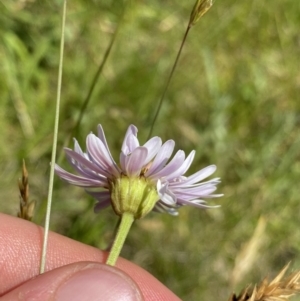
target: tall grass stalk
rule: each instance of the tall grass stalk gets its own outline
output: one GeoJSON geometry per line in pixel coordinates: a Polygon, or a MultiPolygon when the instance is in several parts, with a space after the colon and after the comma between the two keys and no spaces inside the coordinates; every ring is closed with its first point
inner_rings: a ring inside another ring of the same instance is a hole
{"type": "Polygon", "coordinates": [[[52,200],[53,187],[54,173],[54,169],[56,156],[57,144],[57,140],[59,121],[59,114],[61,94],[62,73],[63,65],[64,41],[65,31],[66,9],[67,4],[67,0],[64,0],[63,8],[61,37],[60,50],[59,66],[58,75],[57,96],[56,101],[56,108],[55,115],[54,132],[52,149],[51,164],[49,182],[48,193],[46,214],[44,232],[43,244],[41,257],[40,268],[40,274],[44,273],[45,269],[47,248],[49,229],[50,219],[52,200]]]}
{"type": "MultiPolygon", "coordinates": [[[[93,92],[105,66],[108,60],[108,58],[110,54],[123,21],[126,9],[126,4],[129,2],[126,2],[119,21],[108,46],[94,76],[90,86],[86,97],[83,102],[81,107],[80,112],[73,128],[69,135],[66,139],[64,145],[69,145],[71,139],[77,131],[80,125],[85,112],[90,102],[93,92]]],[[[61,161],[63,157],[63,151],[61,151],[57,162],[61,162],[61,161]]]]}
{"type": "Polygon", "coordinates": [[[148,137],[149,140],[152,135],[152,133],[160,111],[165,98],[165,96],[178,63],[180,57],[182,52],[183,47],[185,43],[190,30],[199,20],[211,7],[212,5],[212,1],[210,0],[197,0],[192,10],[188,24],[184,35],[172,68],[165,85],[155,114],[153,119],[148,137]]]}
{"type": "Polygon", "coordinates": [[[172,67],[171,71],[168,77],[165,85],[160,99],[158,105],[156,112],[153,119],[148,137],[149,140],[152,135],[152,133],[160,111],[165,98],[166,93],[170,84],[172,78],[178,63],[179,59],[181,55],[182,51],[184,45],[189,32],[191,27],[189,26],[188,26],[183,37],[180,47],[175,60],[172,67]]]}

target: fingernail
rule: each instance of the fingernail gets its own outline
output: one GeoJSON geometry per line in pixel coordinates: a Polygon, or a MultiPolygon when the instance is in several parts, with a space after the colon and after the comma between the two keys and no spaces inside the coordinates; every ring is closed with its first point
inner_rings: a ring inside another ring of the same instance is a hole
{"type": "Polygon", "coordinates": [[[56,292],[54,300],[59,301],[98,301],[102,300],[109,301],[142,301],[143,299],[141,292],[131,278],[116,268],[104,265],[100,268],[92,268],[78,271],[60,285],[56,292]]]}

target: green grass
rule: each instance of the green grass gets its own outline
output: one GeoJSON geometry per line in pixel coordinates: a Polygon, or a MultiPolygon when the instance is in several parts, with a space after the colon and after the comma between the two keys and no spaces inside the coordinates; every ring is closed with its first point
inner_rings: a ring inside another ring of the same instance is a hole
{"type": "MultiPolygon", "coordinates": [[[[184,300],[227,300],[232,289],[237,290],[251,282],[256,282],[267,275],[275,275],[289,260],[298,270],[300,265],[300,237],[298,233],[300,208],[299,186],[300,174],[300,99],[299,54],[300,2],[292,0],[272,2],[227,0],[215,2],[212,8],[190,32],[153,134],[176,141],[176,148],[189,152],[195,148],[197,152],[191,173],[213,163],[218,165],[217,175],[223,179],[219,189],[226,196],[214,202],[223,205],[220,209],[205,211],[182,208],[178,218],[154,213],[134,225],[122,254],[143,267],[164,283],[184,300]],[[244,246],[251,238],[261,216],[266,220],[266,227],[259,239],[262,243],[247,272],[232,284],[234,268],[244,246]]],[[[61,1],[7,1],[0,3],[0,125],[2,132],[0,137],[1,211],[15,215],[18,209],[17,180],[21,173],[21,162],[24,157],[30,174],[31,197],[37,200],[38,206],[34,222],[43,224],[47,191],[54,116],[60,33],[61,1]]],[[[113,153],[117,157],[126,128],[131,122],[138,127],[140,142],[146,140],[159,99],[186,27],[193,1],[154,1],[129,1],[114,47],[93,94],[79,130],[75,135],[83,146],[88,132],[95,131],[98,123],[102,123],[113,153]]],[[[58,149],[61,150],[75,123],[91,83],[123,11],[124,5],[114,1],[85,1],[76,0],[68,2],[68,8],[62,96],[62,105],[58,149]]],[[[110,208],[95,216],[92,209],[94,201],[81,190],[67,185],[56,178],[55,183],[51,229],[85,243],[104,248],[112,237],[116,219],[110,208]]],[[[64,159],[61,164],[69,169],[64,159]]]]}

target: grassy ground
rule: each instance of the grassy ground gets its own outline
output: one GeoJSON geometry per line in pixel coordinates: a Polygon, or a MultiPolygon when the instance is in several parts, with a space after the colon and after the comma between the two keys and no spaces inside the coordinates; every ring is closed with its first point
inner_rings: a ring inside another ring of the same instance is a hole
{"type": "MultiPolygon", "coordinates": [[[[223,206],[219,209],[204,211],[183,207],[178,217],[152,214],[134,225],[122,254],[151,272],[184,300],[227,300],[230,292],[278,271],[290,260],[294,269],[300,267],[300,237],[298,233],[300,208],[299,186],[300,174],[300,96],[299,54],[300,2],[292,0],[267,2],[226,0],[215,2],[212,8],[190,32],[176,72],[154,131],[164,140],[175,139],[177,149],[198,151],[191,172],[213,163],[218,165],[217,175],[223,179],[219,191],[226,195],[216,202],[223,206]]],[[[186,27],[193,1],[129,1],[121,21],[125,5],[118,1],[95,1],[72,0],[68,5],[61,119],[58,148],[62,149],[71,133],[94,76],[107,48],[117,24],[122,21],[116,41],[85,113],[79,130],[73,134],[83,146],[87,132],[95,131],[98,123],[103,125],[113,152],[117,156],[127,126],[132,123],[138,127],[140,141],[146,141],[157,104],[186,27]]],[[[21,172],[21,160],[25,157],[30,175],[31,195],[38,203],[34,222],[43,224],[50,160],[59,48],[61,1],[13,1],[5,0],[1,2],[0,27],[0,125],[2,132],[0,137],[1,211],[15,215],[18,207],[17,180],[21,172]]],[[[102,248],[110,241],[116,220],[110,208],[94,216],[92,209],[94,201],[81,190],[67,185],[56,178],[51,229],[81,241],[102,248]]],[[[64,157],[60,156],[61,164],[67,167],[64,157]]]]}

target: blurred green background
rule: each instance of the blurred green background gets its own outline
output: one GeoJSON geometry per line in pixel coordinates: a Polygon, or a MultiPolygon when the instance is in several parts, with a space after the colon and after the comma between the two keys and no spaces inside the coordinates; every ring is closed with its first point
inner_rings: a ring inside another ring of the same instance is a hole
{"type": "MultiPolygon", "coordinates": [[[[220,209],[205,211],[186,207],[181,209],[178,217],[152,213],[143,220],[136,222],[121,255],[146,269],[184,300],[227,300],[232,290],[237,292],[247,284],[257,282],[267,275],[274,276],[287,262],[292,261],[292,269],[300,268],[300,237],[299,233],[300,197],[300,92],[300,17],[300,2],[295,0],[277,1],[215,1],[212,8],[190,32],[153,133],[165,139],[176,140],[176,149],[197,150],[191,173],[211,164],[218,165],[217,175],[223,179],[218,191],[226,196],[209,203],[223,205],[220,209]]],[[[0,126],[2,130],[0,135],[1,211],[16,216],[19,204],[17,181],[21,174],[21,161],[25,158],[30,178],[31,198],[38,202],[34,222],[43,225],[47,191],[55,105],[62,5],[61,1],[5,0],[0,3],[0,126]]],[[[154,1],[128,1],[115,43],[86,110],[79,130],[74,134],[83,147],[87,133],[95,131],[98,123],[103,124],[112,153],[117,157],[127,126],[132,123],[138,127],[140,143],[144,143],[147,138],[154,113],[183,36],[194,1],[154,1]]],[[[73,0],[68,3],[60,127],[58,147],[62,166],[71,170],[61,153],[77,119],[95,74],[126,6],[123,1],[95,1],[73,0]]],[[[70,186],[56,178],[51,225],[52,230],[97,247],[105,248],[112,238],[117,218],[110,208],[95,216],[92,209],[94,202],[82,189],[70,186]]]]}

